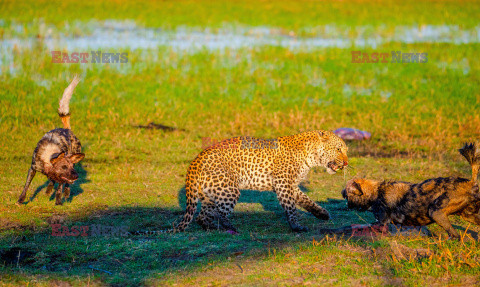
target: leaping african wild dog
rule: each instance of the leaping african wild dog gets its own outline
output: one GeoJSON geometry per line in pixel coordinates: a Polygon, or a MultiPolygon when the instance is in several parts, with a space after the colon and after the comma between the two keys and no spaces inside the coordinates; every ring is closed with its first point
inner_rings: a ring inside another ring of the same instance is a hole
{"type": "Polygon", "coordinates": [[[66,197],[70,197],[70,189],[69,185],[78,179],[78,175],[74,169],[74,164],[83,159],[85,155],[81,151],[81,143],[73,133],[70,128],[70,120],[69,103],[74,90],[80,80],[76,75],[69,86],[65,89],[62,97],[59,103],[58,113],[63,123],[63,128],[59,128],[52,130],[45,134],[37,144],[33,154],[31,167],[28,172],[27,179],[23,190],[18,200],[17,204],[21,204],[24,202],[28,188],[37,171],[46,175],[49,180],[46,192],[49,195],[52,191],[55,183],[60,184],[56,193],[56,205],[62,205],[62,195],[66,197]]]}

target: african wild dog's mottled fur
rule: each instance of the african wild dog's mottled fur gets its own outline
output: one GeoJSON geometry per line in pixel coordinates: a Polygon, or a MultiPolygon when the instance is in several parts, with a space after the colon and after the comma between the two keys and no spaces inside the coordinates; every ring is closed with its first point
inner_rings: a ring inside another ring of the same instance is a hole
{"type": "Polygon", "coordinates": [[[46,175],[49,181],[46,193],[49,195],[52,191],[56,181],[59,185],[56,195],[56,205],[62,204],[62,195],[66,197],[70,197],[70,190],[69,185],[78,179],[78,175],[74,169],[74,164],[83,159],[84,155],[81,151],[81,144],[70,129],[70,124],[69,101],[74,90],[80,79],[76,76],[67,88],[66,88],[60,101],[58,112],[63,122],[64,128],[57,128],[46,133],[38,143],[34,151],[31,166],[29,170],[25,186],[19,198],[17,203],[20,204],[24,202],[28,188],[37,171],[46,175]]]}
{"type": "Polygon", "coordinates": [[[353,179],[348,182],[346,187],[342,192],[343,197],[347,199],[349,208],[353,208],[361,210],[371,210],[379,223],[384,224],[390,223],[414,226],[428,225],[435,222],[445,229],[450,236],[458,238],[459,234],[452,226],[448,219],[449,215],[456,214],[461,216],[469,222],[480,225],[480,195],[477,177],[480,165],[480,149],[474,144],[466,144],[460,151],[470,164],[472,168],[472,178],[468,179],[456,177],[444,177],[429,179],[418,184],[396,181],[380,181],[365,179],[353,179]]]}

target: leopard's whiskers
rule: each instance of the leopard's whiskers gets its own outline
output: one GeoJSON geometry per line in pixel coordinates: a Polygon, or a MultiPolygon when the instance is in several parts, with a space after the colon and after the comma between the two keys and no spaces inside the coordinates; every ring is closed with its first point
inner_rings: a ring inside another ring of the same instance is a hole
{"type": "Polygon", "coordinates": [[[349,165],[347,165],[346,168],[351,169],[355,169],[353,166],[349,165]]]}

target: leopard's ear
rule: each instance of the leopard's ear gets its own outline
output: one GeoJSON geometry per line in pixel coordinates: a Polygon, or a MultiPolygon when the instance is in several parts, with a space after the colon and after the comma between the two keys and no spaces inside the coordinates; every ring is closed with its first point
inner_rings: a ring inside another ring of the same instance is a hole
{"type": "Polygon", "coordinates": [[[330,133],[326,131],[318,131],[318,133],[320,137],[323,141],[327,141],[330,137],[330,133]]]}

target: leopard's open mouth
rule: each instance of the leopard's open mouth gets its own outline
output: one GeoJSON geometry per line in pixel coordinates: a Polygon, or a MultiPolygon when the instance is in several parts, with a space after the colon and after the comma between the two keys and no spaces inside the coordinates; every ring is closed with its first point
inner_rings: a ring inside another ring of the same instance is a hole
{"type": "Polygon", "coordinates": [[[327,172],[330,174],[334,174],[339,170],[343,169],[343,166],[339,166],[333,161],[332,161],[327,164],[327,172]]]}

